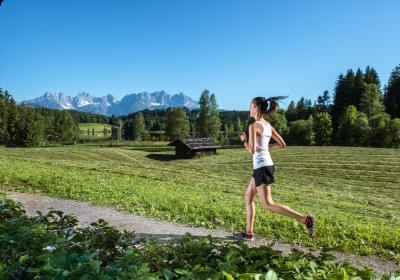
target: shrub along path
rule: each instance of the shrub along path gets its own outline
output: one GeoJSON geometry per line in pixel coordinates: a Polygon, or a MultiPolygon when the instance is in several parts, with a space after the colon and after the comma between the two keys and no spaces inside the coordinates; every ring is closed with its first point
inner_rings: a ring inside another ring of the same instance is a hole
{"type": "MultiPolygon", "coordinates": [[[[110,225],[115,227],[121,230],[134,231],[138,238],[154,238],[161,241],[165,241],[171,238],[183,236],[187,231],[194,236],[205,236],[210,235],[214,237],[229,240],[232,238],[232,233],[224,231],[179,224],[171,222],[160,221],[155,219],[117,211],[111,208],[98,206],[88,203],[50,197],[37,194],[23,193],[4,191],[0,190],[0,192],[7,193],[8,197],[16,200],[22,202],[28,216],[32,216],[36,215],[36,211],[40,211],[44,214],[51,210],[60,210],[67,214],[74,215],[79,221],[79,226],[87,226],[92,222],[102,219],[108,221],[110,225]]],[[[394,262],[384,261],[376,257],[365,257],[353,255],[347,255],[337,252],[330,252],[337,257],[337,261],[346,260],[355,266],[361,268],[365,266],[372,268],[379,274],[400,270],[400,266],[394,262]]],[[[295,246],[276,241],[272,247],[273,249],[282,251],[285,256],[290,253],[292,247],[305,252],[311,252],[307,247],[295,246]]],[[[250,243],[249,246],[269,245],[274,241],[262,238],[250,243]]],[[[316,255],[320,252],[313,249],[312,253],[316,255]]]]}

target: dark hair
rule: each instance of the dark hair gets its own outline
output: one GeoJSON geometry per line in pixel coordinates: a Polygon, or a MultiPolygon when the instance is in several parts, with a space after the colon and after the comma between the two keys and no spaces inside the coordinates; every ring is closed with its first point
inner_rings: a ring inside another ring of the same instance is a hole
{"type": "Polygon", "coordinates": [[[278,102],[279,100],[287,98],[289,96],[278,96],[274,97],[270,97],[268,98],[262,97],[257,97],[252,100],[252,102],[255,106],[259,108],[260,114],[265,115],[269,115],[278,110],[279,108],[278,102]]]}

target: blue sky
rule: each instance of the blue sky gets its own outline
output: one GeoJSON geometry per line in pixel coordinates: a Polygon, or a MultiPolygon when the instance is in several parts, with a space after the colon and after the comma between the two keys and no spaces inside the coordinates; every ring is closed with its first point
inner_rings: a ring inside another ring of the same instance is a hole
{"type": "Polygon", "coordinates": [[[171,94],[182,92],[197,100],[204,89],[208,89],[215,94],[220,108],[227,109],[246,110],[251,99],[256,96],[290,95],[289,100],[297,100],[302,96],[314,100],[326,89],[332,94],[338,74],[360,67],[363,71],[368,64],[376,69],[383,85],[387,83],[390,73],[400,62],[400,0],[371,1],[303,1],[171,0],[165,1],[145,0],[117,1],[103,0],[17,0],[4,0],[0,10],[0,87],[9,90],[17,101],[38,97],[48,91],[63,92],[69,96],[84,91],[96,96],[111,94],[119,98],[130,93],[164,90],[171,94]]]}

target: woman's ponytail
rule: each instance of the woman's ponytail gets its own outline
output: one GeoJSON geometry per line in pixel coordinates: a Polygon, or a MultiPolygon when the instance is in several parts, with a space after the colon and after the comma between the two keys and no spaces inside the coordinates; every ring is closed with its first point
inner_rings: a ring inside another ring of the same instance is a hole
{"type": "Polygon", "coordinates": [[[288,97],[289,96],[277,96],[275,97],[270,97],[266,99],[266,109],[265,113],[267,116],[275,112],[279,109],[279,106],[278,101],[284,99],[288,97]],[[269,102],[269,106],[268,104],[269,102]]]}
{"type": "Polygon", "coordinates": [[[288,97],[289,96],[278,96],[274,97],[270,97],[266,99],[267,98],[262,97],[258,97],[254,98],[252,102],[254,102],[255,106],[259,108],[261,114],[263,115],[267,115],[267,116],[275,112],[279,109],[279,106],[278,101],[284,99],[288,97]]]}

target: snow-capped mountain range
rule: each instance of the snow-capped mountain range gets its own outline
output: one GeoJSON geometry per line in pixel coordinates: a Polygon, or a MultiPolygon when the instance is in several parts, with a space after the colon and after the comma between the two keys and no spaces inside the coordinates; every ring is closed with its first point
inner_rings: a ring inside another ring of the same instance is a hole
{"type": "Polygon", "coordinates": [[[171,95],[163,90],[151,93],[147,92],[129,94],[125,96],[120,100],[111,95],[100,97],[94,97],[85,92],[80,93],[76,96],[71,97],[58,92],[47,92],[43,95],[34,99],[20,102],[31,106],[35,106],[61,110],[74,110],[99,114],[120,116],[121,115],[125,115],[146,109],[161,109],[171,107],[186,107],[190,109],[198,108],[200,104],[182,93],[171,95]]]}

